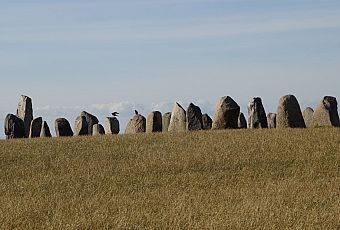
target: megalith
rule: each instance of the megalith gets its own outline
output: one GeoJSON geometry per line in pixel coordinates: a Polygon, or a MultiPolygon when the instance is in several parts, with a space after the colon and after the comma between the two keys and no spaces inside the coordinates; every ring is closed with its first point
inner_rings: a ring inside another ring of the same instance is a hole
{"type": "Polygon", "coordinates": [[[287,95],[280,98],[278,107],[277,112],[277,128],[306,128],[306,127],[300,107],[298,101],[294,95],[287,95]]]}
{"type": "Polygon", "coordinates": [[[170,122],[171,118],[171,112],[168,112],[164,114],[162,118],[162,131],[164,132],[168,132],[170,122]]]}
{"type": "Polygon", "coordinates": [[[211,117],[207,114],[203,114],[202,117],[203,130],[210,130],[212,127],[212,121],[211,117]]]}
{"type": "Polygon", "coordinates": [[[92,135],[93,131],[93,125],[98,124],[99,122],[99,121],[96,116],[93,115],[85,111],[81,112],[80,116],[84,116],[86,119],[88,127],[88,131],[87,133],[88,135],[92,135]]]}
{"type": "Polygon", "coordinates": [[[142,133],[146,132],[146,118],[143,116],[139,114],[137,114],[133,116],[129,121],[126,128],[125,133],[128,134],[142,133]]]}
{"type": "Polygon", "coordinates": [[[119,134],[120,130],[120,127],[118,119],[115,117],[107,117],[105,120],[104,125],[105,129],[105,133],[108,134],[119,134]]]}
{"type": "Polygon", "coordinates": [[[173,109],[171,116],[168,132],[182,132],[186,131],[187,127],[186,122],[187,124],[186,117],[186,112],[179,103],[176,102],[173,109]]]}
{"type": "Polygon", "coordinates": [[[314,110],[312,108],[308,107],[303,111],[303,116],[306,126],[306,128],[312,128],[313,126],[313,118],[314,110]]]}
{"type": "Polygon", "coordinates": [[[41,130],[43,125],[43,121],[42,117],[38,117],[38,118],[33,119],[31,123],[30,128],[29,138],[36,138],[40,137],[41,130]]]}
{"type": "Polygon", "coordinates": [[[29,135],[31,123],[33,119],[33,114],[32,101],[30,97],[23,95],[21,95],[18,105],[17,110],[17,117],[18,117],[23,120],[25,129],[25,137],[29,137],[29,135]]]}
{"type": "Polygon", "coordinates": [[[243,113],[241,113],[239,114],[238,123],[238,128],[243,129],[247,129],[247,122],[245,117],[243,113]]]}
{"type": "Polygon", "coordinates": [[[40,134],[40,137],[52,137],[49,126],[48,125],[46,121],[44,121],[42,127],[40,134]]]}
{"type": "Polygon", "coordinates": [[[317,107],[314,113],[313,118],[313,126],[316,127],[340,127],[337,99],[335,97],[329,96],[325,96],[321,101],[317,107]]]}
{"type": "Polygon", "coordinates": [[[15,115],[11,114],[8,114],[5,119],[4,126],[4,127],[6,138],[7,139],[24,138],[25,136],[25,125],[22,119],[21,119],[15,115]]]}
{"type": "Polygon", "coordinates": [[[59,137],[69,136],[73,136],[73,132],[71,128],[70,124],[67,119],[63,118],[59,118],[55,120],[55,126],[56,136],[59,137]]]}
{"type": "Polygon", "coordinates": [[[257,128],[268,128],[267,118],[265,110],[263,106],[261,98],[257,97],[255,98],[254,98],[249,102],[247,107],[248,109],[248,126],[250,129],[257,128]]]}
{"type": "Polygon", "coordinates": [[[202,113],[200,108],[192,103],[190,103],[186,112],[187,120],[187,130],[190,131],[194,131],[203,130],[203,126],[202,113]]]}
{"type": "Polygon", "coordinates": [[[104,135],[105,133],[104,127],[100,124],[94,124],[93,127],[93,131],[92,135],[95,136],[100,135],[104,135]]]}
{"type": "Polygon", "coordinates": [[[273,129],[277,128],[276,127],[276,122],[277,124],[276,120],[277,114],[275,113],[269,113],[267,116],[267,118],[268,128],[273,129]]]}
{"type": "Polygon", "coordinates": [[[162,132],[162,116],[161,112],[157,111],[154,111],[148,114],[146,122],[147,122],[146,127],[146,131],[147,133],[158,132],[162,132]]]}
{"type": "Polygon", "coordinates": [[[213,121],[212,129],[221,129],[234,128],[238,128],[238,119],[240,112],[240,108],[238,104],[230,97],[228,96],[224,96],[226,97],[222,97],[216,107],[215,115],[213,121]]]}
{"type": "Polygon", "coordinates": [[[74,135],[76,136],[89,135],[88,132],[89,130],[87,121],[85,116],[78,116],[75,121],[74,131],[74,135]]]}

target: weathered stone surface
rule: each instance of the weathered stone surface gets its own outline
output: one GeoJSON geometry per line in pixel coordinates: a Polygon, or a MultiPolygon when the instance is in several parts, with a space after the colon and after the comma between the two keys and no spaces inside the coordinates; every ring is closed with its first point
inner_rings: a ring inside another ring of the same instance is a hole
{"type": "Polygon", "coordinates": [[[265,110],[263,106],[261,98],[257,97],[258,98],[253,98],[248,104],[248,126],[250,129],[257,128],[268,128],[267,118],[265,110]]]}
{"type": "Polygon", "coordinates": [[[243,113],[240,113],[238,120],[238,128],[243,129],[247,129],[247,122],[245,117],[243,113]]]}
{"type": "Polygon", "coordinates": [[[277,114],[275,113],[269,113],[267,116],[267,118],[268,128],[272,129],[276,128],[276,125],[277,121],[276,123],[277,114]]]}
{"type": "Polygon", "coordinates": [[[104,127],[100,124],[94,124],[93,127],[93,131],[92,135],[95,136],[100,135],[104,135],[105,133],[104,127]]]}
{"type": "Polygon", "coordinates": [[[147,117],[146,131],[147,133],[158,132],[162,132],[162,116],[161,112],[157,111],[152,111],[154,112],[149,113],[147,117]]]}
{"type": "Polygon", "coordinates": [[[186,131],[187,127],[186,122],[187,124],[186,117],[186,112],[179,103],[175,103],[171,116],[168,132],[182,132],[186,131]]]}
{"type": "Polygon", "coordinates": [[[120,127],[118,119],[115,117],[107,117],[105,120],[104,125],[105,129],[105,133],[108,134],[119,134],[120,130],[120,127]]]}
{"type": "Polygon", "coordinates": [[[8,114],[5,119],[4,126],[5,133],[6,137],[6,139],[23,138],[25,137],[25,125],[22,119],[21,119],[15,115],[11,114],[8,114]]]}
{"type": "Polygon", "coordinates": [[[307,128],[312,128],[313,126],[313,118],[314,110],[312,108],[308,107],[303,111],[303,117],[307,128]]]}
{"type": "Polygon", "coordinates": [[[234,128],[238,128],[238,119],[240,112],[240,107],[231,97],[227,96],[226,97],[222,97],[216,107],[215,115],[213,121],[212,129],[221,129],[234,128]]]}
{"type": "Polygon", "coordinates": [[[88,132],[89,132],[88,125],[87,121],[85,116],[78,116],[75,121],[74,134],[76,136],[89,135],[88,132]]]}
{"type": "Polygon", "coordinates": [[[213,122],[211,118],[208,114],[204,114],[202,115],[203,129],[206,130],[210,130],[212,127],[212,122],[213,122]]]}
{"type": "Polygon", "coordinates": [[[85,111],[81,112],[80,116],[84,116],[86,119],[88,126],[88,135],[92,135],[93,131],[93,125],[98,124],[99,122],[99,121],[96,116],[93,115],[85,111]]]}
{"type": "Polygon", "coordinates": [[[59,118],[55,120],[55,126],[56,136],[59,137],[69,136],[73,136],[73,132],[71,128],[70,124],[67,119],[63,118],[59,118]]]}
{"type": "Polygon", "coordinates": [[[48,125],[46,121],[44,121],[42,127],[40,134],[40,137],[52,137],[49,126],[48,125]]]}
{"type": "Polygon", "coordinates": [[[21,95],[20,100],[18,104],[17,111],[17,117],[18,117],[23,120],[25,127],[25,137],[29,137],[29,135],[31,123],[33,119],[33,114],[32,101],[30,97],[23,95],[21,95]]]}
{"type": "Polygon", "coordinates": [[[280,98],[278,107],[277,112],[277,128],[306,128],[306,127],[300,107],[300,106],[295,96],[291,95],[287,95],[280,98]]]}
{"type": "Polygon", "coordinates": [[[42,117],[38,117],[38,118],[33,119],[31,123],[30,129],[29,138],[35,138],[40,137],[41,129],[42,129],[43,121],[42,117]]]}
{"type": "Polygon", "coordinates": [[[130,134],[141,133],[146,132],[146,118],[143,116],[139,114],[134,116],[133,117],[133,118],[129,120],[129,121],[126,128],[125,132],[126,134],[130,134]]]}
{"type": "Polygon", "coordinates": [[[162,131],[164,132],[168,132],[169,127],[171,118],[171,112],[168,112],[164,114],[162,118],[162,131]]]}
{"type": "Polygon", "coordinates": [[[316,127],[340,127],[340,124],[338,110],[338,106],[336,98],[331,96],[325,96],[321,101],[315,111],[313,117],[313,126],[316,127]]]}
{"type": "Polygon", "coordinates": [[[193,131],[202,130],[203,128],[203,126],[202,113],[200,108],[192,103],[190,103],[186,112],[187,120],[187,130],[189,131],[193,131]]]}

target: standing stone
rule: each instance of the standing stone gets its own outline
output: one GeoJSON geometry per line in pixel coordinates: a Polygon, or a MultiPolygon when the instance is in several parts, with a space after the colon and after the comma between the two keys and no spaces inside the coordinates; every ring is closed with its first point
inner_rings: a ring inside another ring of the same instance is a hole
{"type": "Polygon", "coordinates": [[[38,118],[32,120],[30,128],[29,138],[35,138],[40,137],[41,129],[42,129],[43,121],[42,117],[38,117],[38,118]]]}
{"type": "Polygon", "coordinates": [[[168,132],[170,122],[171,118],[171,112],[168,112],[164,114],[162,118],[162,131],[164,132],[168,132]]]}
{"type": "Polygon", "coordinates": [[[143,116],[139,114],[135,115],[134,116],[134,117],[130,119],[130,120],[127,125],[125,132],[127,134],[143,133],[146,132],[146,118],[143,116]]]}
{"type": "Polygon", "coordinates": [[[7,139],[24,138],[25,136],[25,125],[22,119],[21,119],[15,115],[11,114],[8,114],[5,119],[4,126],[4,127],[6,138],[7,139]]]}
{"type": "Polygon", "coordinates": [[[150,113],[149,114],[147,117],[146,131],[147,133],[158,132],[162,132],[162,114],[158,111],[154,111],[150,113]]]}
{"type": "Polygon", "coordinates": [[[90,135],[92,135],[93,131],[93,125],[100,123],[99,122],[99,121],[96,116],[93,115],[85,111],[81,112],[80,116],[84,116],[86,119],[88,126],[88,130],[87,134],[90,135]]]}
{"type": "Polygon", "coordinates": [[[56,136],[59,137],[69,136],[73,136],[73,132],[71,128],[70,124],[67,119],[63,118],[59,118],[55,120],[55,126],[56,136]]]}
{"type": "Polygon", "coordinates": [[[207,114],[203,114],[202,117],[203,126],[203,130],[210,130],[212,127],[212,121],[211,117],[207,114]]]}
{"type": "Polygon", "coordinates": [[[335,97],[327,96],[325,96],[316,109],[313,116],[313,126],[316,127],[340,127],[339,115],[338,112],[338,106],[337,101],[335,97]]]}
{"type": "Polygon", "coordinates": [[[313,118],[314,110],[312,108],[308,107],[303,111],[303,117],[307,128],[312,128],[313,126],[313,118]]]}
{"type": "Polygon", "coordinates": [[[75,121],[74,134],[76,136],[88,135],[88,124],[85,116],[78,116],[75,121]]]}
{"type": "Polygon", "coordinates": [[[29,135],[31,123],[33,119],[33,114],[32,101],[30,97],[23,95],[21,95],[20,100],[18,104],[17,113],[17,117],[18,117],[24,121],[25,129],[25,137],[29,137],[29,135]]]}
{"type": "Polygon", "coordinates": [[[191,102],[186,112],[187,118],[187,130],[189,131],[193,131],[202,130],[203,128],[203,126],[202,113],[200,108],[192,103],[191,102]]]}
{"type": "Polygon", "coordinates": [[[240,112],[240,108],[238,104],[230,97],[228,96],[224,96],[226,97],[222,97],[216,107],[215,115],[213,121],[212,129],[221,129],[234,128],[238,128],[238,119],[240,112]]]}
{"type": "Polygon", "coordinates": [[[108,134],[119,134],[120,130],[120,127],[118,119],[115,117],[107,117],[105,120],[104,124],[105,128],[105,133],[108,134]]]}
{"type": "Polygon", "coordinates": [[[186,112],[179,103],[175,103],[172,113],[171,117],[168,131],[171,132],[185,132],[187,127],[186,122],[187,124],[186,117],[186,112]]]}
{"type": "Polygon", "coordinates": [[[280,98],[278,107],[277,112],[277,128],[306,128],[306,127],[300,107],[300,106],[295,96],[291,95],[287,95],[280,98]]]}
{"type": "Polygon", "coordinates": [[[257,128],[268,128],[267,118],[265,110],[263,106],[261,98],[256,97],[258,98],[253,98],[253,100],[248,103],[248,125],[250,129],[257,128]]]}
{"type": "Polygon", "coordinates": [[[52,137],[49,126],[48,125],[46,121],[44,121],[42,127],[40,134],[40,137],[52,137]]]}
{"type": "Polygon", "coordinates": [[[269,113],[267,116],[267,118],[268,128],[273,129],[277,128],[276,127],[276,122],[277,124],[276,120],[277,116],[276,113],[269,113]]]}
{"type": "Polygon", "coordinates": [[[243,113],[240,113],[238,120],[238,128],[243,129],[247,129],[247,122],[245,117],[243,113]]]}
{"type": "Polygon", "coordinates": [[[105,133],[104,127],[100,124],[95,124],[93,127],[93,134],[91,135],[95,136],[100,135],[104,135],[105,133]]]}

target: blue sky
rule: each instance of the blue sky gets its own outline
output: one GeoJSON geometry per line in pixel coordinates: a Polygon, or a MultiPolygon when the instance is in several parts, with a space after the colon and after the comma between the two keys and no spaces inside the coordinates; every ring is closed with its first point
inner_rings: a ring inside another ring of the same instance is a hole
{"type": "Polygon", "coordinates": [[[241,105],[242,111],[246,113],[246,104],[253,96],[261,96],[267,112],[275,111],[279,97],[290,93],[296,95],[302,107],[315,106],[323,95],[332,95],[340,98],[340,0],[194,0],[133,0],[117,1],[60,0],[56,1],[40,0],[20,0],[0,1],[0,116],[3,120],[7,113],[14,113],[21,93],[32,97],[36,116],[43,116],[53,129],[52,121],[57,117],[67,117],[73,125],[75,117],[83,110],[94,112],[102,121],[112,109],[122,111],[121,120],[122,131],[135,108],[145,114],[155,108],[165,112],[171,110],[174,102],[179,101],[186,107],[191,101],[201,106],[203,111],[213,116],[214,106],[221,96],[230,95],[241,105]]]}

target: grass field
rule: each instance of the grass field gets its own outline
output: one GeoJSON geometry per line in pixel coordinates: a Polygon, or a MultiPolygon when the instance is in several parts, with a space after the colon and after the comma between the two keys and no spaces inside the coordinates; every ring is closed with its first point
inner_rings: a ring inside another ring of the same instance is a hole
{"type": "Polygon", "coordinates": [[[96,137],[85,137],[0,141],[0,217],[1,229],[141,229],[314,229],[340,229],[340,129],[290,130],[234,130],[171,134],[148,134],[96,137]]]}

